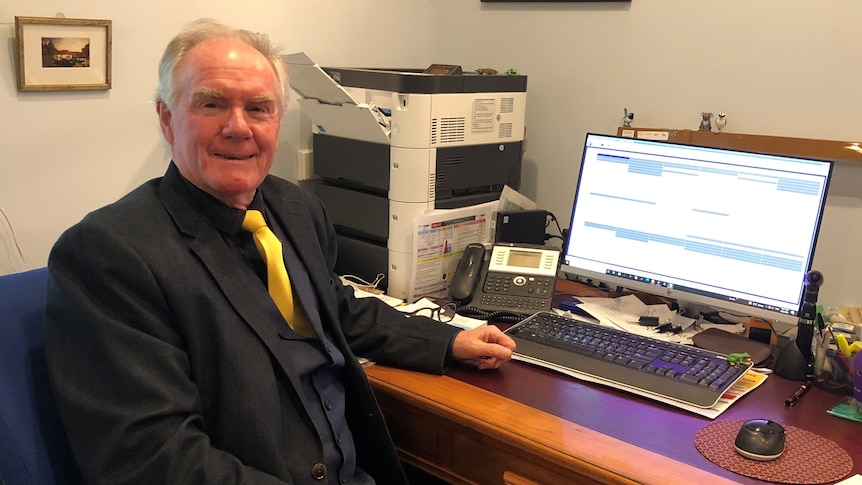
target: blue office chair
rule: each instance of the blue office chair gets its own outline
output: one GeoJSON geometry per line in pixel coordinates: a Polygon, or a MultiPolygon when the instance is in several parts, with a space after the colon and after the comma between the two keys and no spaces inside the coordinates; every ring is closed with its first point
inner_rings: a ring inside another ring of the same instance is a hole
{"type": "Polygon", "coordinates": [[[0,276],[0,481],[4,485],[77,485],[81,483],[81,477],[70,450],[54,401],[47,372],[44,345],[44,313],[48,272],[46,267],[20,273],[0,276]]]}

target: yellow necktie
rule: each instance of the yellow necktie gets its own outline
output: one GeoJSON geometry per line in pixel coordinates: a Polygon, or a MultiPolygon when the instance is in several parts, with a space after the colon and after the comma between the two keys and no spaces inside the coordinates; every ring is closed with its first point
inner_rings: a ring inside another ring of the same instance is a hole
{"type": "Polygon", "coordinates": [[[311,337],[315,335],[301,304],[294,303],[293,292],[284,262],[282,251],[282,244],[266,224],[261,212],[254,210],[248,210],[242,224],[243,229],[252,233],[255,244],[267,267],[267,284],[269,293],[285,320],[295,332],[305,337],[311,337]]]}

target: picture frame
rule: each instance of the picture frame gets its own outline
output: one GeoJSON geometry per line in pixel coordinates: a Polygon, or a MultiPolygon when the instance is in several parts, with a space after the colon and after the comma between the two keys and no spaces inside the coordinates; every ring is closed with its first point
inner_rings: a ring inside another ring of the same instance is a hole
{"type": "Polygon", "coordinates": [[[111,90],[112,20],[15,16],[17,56],[17,86],[19,91],[87,90],[111,90]]]}

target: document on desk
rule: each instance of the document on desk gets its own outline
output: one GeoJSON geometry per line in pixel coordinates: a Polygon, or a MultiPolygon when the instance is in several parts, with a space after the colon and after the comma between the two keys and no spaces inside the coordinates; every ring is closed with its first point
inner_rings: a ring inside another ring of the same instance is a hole
{"type": "Polygon", "coordinates": [[[714,420],[735,402],[745,395],[757,388],[768,378],[768,374],[761,373],[750,369],[732,386],[725,393],[713,407],[705,409],[676,403],[671,403],[678,407],[714,420]]]}
{"type": "Polygon", "coordinates": [[[632,333],[668,341],[686,344],[691,344],[693,335],[697,333],[694,328],[695,319],[683,317],[672,311],[665,304],[646,305],[635,295],[628,295],[616,298],[578,298],[583,302],[577,306],[597,318],[600,324],[617,328],[632,333]],[[658,333],[655,327],[642,326],[638,321],[641,316],[650,316],[657,317],[660,324],[669,323],[681,329],[681,333],[658,333]]]}
{"type": "Polygon", "coordinates": [[[492,243],[495,226],[496,212],[536,208],[536,203],[510,187],[505,186],[498,200],[460,208],[431,210],[420,216],[414,217],[412,228],[411,278],[406,297],[407,301],[414,301],[422,297],[445,298],[448,292],[451,279],[466,246],[471,243],[492,243]]]}
{"type": "Polygon", "coordinates": [[[517,191],[506,185],[503,189],[500,197],[498,211],[533,210],[537,208],[537,204],[533,201],[517,191]]]}
{"type": "Polygon", "coordinates": [[[491,233],[491,222],[499,202],[495,201],[462,208],[434,210],[413,219],[412,279],[408,289],[407,301],[414,301],[423,297],[445,298],[453,275],[464,249],[469,243],[490,241],[491,233]]]}

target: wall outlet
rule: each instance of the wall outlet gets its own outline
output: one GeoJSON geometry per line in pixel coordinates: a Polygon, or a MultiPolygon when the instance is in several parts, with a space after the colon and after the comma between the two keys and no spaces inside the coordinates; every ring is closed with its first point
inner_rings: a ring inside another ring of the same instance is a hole
{"type": "Polygon", "coordinates": [[[297,181],[309,180],[313,178],[314,171],[313,168],[313,151],[310,149],[299,149],[297,152],[297,181]]]}

